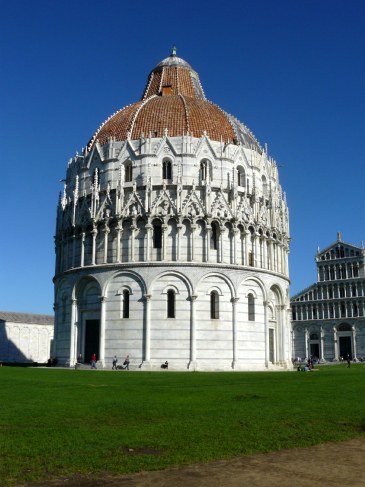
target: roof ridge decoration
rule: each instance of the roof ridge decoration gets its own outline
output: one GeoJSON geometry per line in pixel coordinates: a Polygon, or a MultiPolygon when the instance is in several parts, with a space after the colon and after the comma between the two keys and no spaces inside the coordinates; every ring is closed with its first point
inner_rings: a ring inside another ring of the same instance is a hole
{"type": "Polygon", "coordinates": [[[188,134],[190,130],[189,123],[189,114],[187,106],[185,99],[183,95],[179,94],[178,96],[181,98],[184,108],[185,112],[186,124],[186,128],[188,134]]]}
{"type": "Polygon", "coordinates": [[[142,99],[145,99],[147,95],[152,82],[153,78],[155,74],[154,71],[152,71],[149,76],[147,84],[145,90],[143,94],[142,99]]]}
{"type": "Polygon", "coordinates": [[[127,131],[128,139],[129,141],[131,138],[134,127],[135,122],[139,113],[144,106],[151,100],[157,97],[157,95],[153,95],[144,100],[142,102],[137,109],[134,114],[127,131]]]}
{"type": "Polygon", "coordinates": [[[112,114],[106,119],[104,121],[98,128],[88,143],[85,149],[86,153],[88,153],[92,147],[97,138],[97,136],[108,121],[109,121],[116,115],[127,108],[131,106],[136,103],[131,103],[119,109],[112,114]]]}

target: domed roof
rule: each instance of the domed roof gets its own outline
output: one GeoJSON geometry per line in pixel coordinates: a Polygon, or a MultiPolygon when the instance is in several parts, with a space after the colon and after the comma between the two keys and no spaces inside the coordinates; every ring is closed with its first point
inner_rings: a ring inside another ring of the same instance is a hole
{"type": "Polygon", "coordinates": [[[214,104],[206,99],[198,74],[192,68],[189,63],[177,56],[175,47],[170,56],[163,60],[151,71],[141,100],[119,110],[105,121],[91,139],[88,145],[89,150],[97,140],[103,146],[111,137],[116,140],[123,141],[129,139],[134,140],[144,137],[162,137],[166,134],[171,137],[189,135],[199,138],[205,134],[212,140],[244,145],[248,147],[254,147],[261,152],[261,147],[255,138],[246,126],[214,104]]]}

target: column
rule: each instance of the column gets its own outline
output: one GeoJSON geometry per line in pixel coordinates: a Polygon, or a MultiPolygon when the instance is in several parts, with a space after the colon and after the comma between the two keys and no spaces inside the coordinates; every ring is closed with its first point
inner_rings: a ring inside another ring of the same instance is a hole
{"type": "Polygon", "coordinates": [[[176,253],[176,259],[178,263],[180,261],[181,247],[181,239],[182,223],[179,222],[177,225],[177,241],[176,246],[177,244],[176,253]]]}
{"type": "Polygon", "coordinates": [[[320,358],[319,356],[320,362],[325,362],[324,355],[324,343],[323,345],[324,339],[324,334],[323,329],[324,328],[320,327],[320,358]]]}
{"type": "Polygon", "coordinates": [[[339,356],[338,349],[338,342],[337,331],[336,327],[333,327],[334,341],[334,360],[337,361],[338,361],[339,356]]]}
{"type": "Polygon", "coordinates": [[[102,368],[104,367],[105,357],[105,330],[106,322],[105,324],[106,318],[106,299],[105,295],[100,297],[101,306],[101,310],[100,331],[100,339],[99,354],[98,363],[99,361],[102,368]]]}
{"type": "Polygon", "coordinates": [[[147,232],[146,252],[146,260],[147,262],[150,261],[151,257],[151,253],[152,237],[152,224],[148,223],[147,223],[145,227],[147,232]]]}
{"type": "Polygon", "coordinates": [[[357,355],[356,338],[356,330],[355,326],[352,326],[352,335],[353,353],[353,357],[352,357],[354,361],[357,361],[357,355]]]}
{"type": "Polygon", "coordinates": [[[135,236],[137,228],[134,221],[133,221],[130,228],[131,230],[131,261],[134,262],[135,260],[135,236]]]}
{"type": "Polygon", "coordinates": [[[194,261],[195,259],[195,249],[196,243],[195,241],[196,237],[195,232],[196,234],[196,224],[191,224],[191,239],[192,239],[191,243],[192,247],[191,260],[194,261]]]}
{"type": "Polygon", "coordinates": [[[91,233],[92,233],[92,265],[95,265],[96,263],[96,237],[98,232],[96,227],[94,225],[94,227],[91,233]]]}
{"type": "Polygon", "coordinates": [[[210,250],[211,232],[211,226],[208,224],[207,223],[206,230],[206,262],[209,262],[210,260],[210,250]]]}
{"type": "Polygon", "coordinates": [[[148,365],[150,361],[150,329],[151,323],[150,325],[151,317],[151,299],[152,295],[150,294],[146,294],[145,297],[146,308],[145,311],[145,341],[144,360],[148,365]]]}
{"type": "Polygon", "coordinates": [[[108,262],[108,236],[110,232],[110,230],[106,222],[104,229],[104,257],[103,262],[106,263],[108,262]]]}
{"type": "Polygon", "coordinates": [[[168,225],[164,223],[161,227],[162,229],[162,260],[164,261],[166,260],[166,256],[167,238],[167,233],[168,225]]]}
{"type": "Polygon", "coordinates": [[[218,247],[218,263],[221,263],[223,260],[223,236],[225,229],[225,227],[221,226],[219,226],[218,233],[219,238],[218,247]]]}
{"type": "Polygon", "coordinates": [[[77,301],[76,299],[72,299],[71,304],[71,310],[70,333],[70,347],[69,366],[72,367],[75,365],[76,361],[76,337],[77,315],[77,301]]]}
{"type": "Polygon", "coordinates": [[[118,226],[116,227],[117,235],[116,255],[116,262],[119,263],[121,262],[121,244],[122,228],[120,225],[119,221],[118,223],[118,226]]]}
{"type": "Polygon", "coordinates": [[[233,246],[233,264],[237,265],[237,236],[239,231],[237,227],[234,226],[232,229],[233,235],[233,240],[232,238],[233,246]]]}
{"type": "Polygon", "coordinates": [[[82,267],[84,266],[85,250],[85,232],[82,232],[81,235],[81,249],[80,266],[82,267]]]}
{"type": "Polygon", "coordinates": [[[309,332],[308,334],[308,329],[306,328],[304,333],[305,345],[305,353],[307,361],[310,355],[309,356],[308,346],[308,338],[309,332]]]}
{"type": "Polygon", "coordinates": [[[76,237],[75,233],[73,233],[72,238],[72,268],[76,267],[75,266],[76,247],[76,237]]]}
{"type": "Polygon", "coordinates": [[[195,304],[197,297],[197,295],[193,295],[190,297],[191,309],[191,321],[190,326],[191,324],[190,341],[190,361],[188,367],[190,369],[191,369],[195,370],[196,366],[196,308],[195,304]]]}
{"type": "MultiPolygon", "coordinates": [[[[237,306],[236,305],[239,299],[239,298],[235,297],[231,299],[232,305],[232,326],[233,344],[232,365],[232,369],[236,369],[237,359],[237,314],[236,310],[237,306]]],[[[266,324],[266,319],[265,322],[266,324]]]]}
{"type": "MultiPolygon", "coordinates": [[[[264,312],[265,334],[265,367],[268,368],[270,363],[270,338],[269,325],[267,317],[267,311],[268,301],[264,301],[263,304],[264,308],[264,312]]],[[[273,343],[273,361],[275,364],[276,343],[276,339],[275,332],[274,330],[273,343]]]]}

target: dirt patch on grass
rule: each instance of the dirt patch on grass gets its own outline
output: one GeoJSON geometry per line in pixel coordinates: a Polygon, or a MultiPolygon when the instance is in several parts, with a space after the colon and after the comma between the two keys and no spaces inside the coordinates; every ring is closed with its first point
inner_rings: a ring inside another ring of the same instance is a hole
{"type": "Polygon", "coordinates": [[[308,448],[300,448],[250,456],[244,456],[232,460],[218,461],[181,467],[172,468],[160,471],[144,472],[116,477],[107,475],[93,479],[82,477],[66,478],[48,482],[44,484],[28,484],[27,487],[105,487],[152,487],[187,487],[246,487],[305,487],[309,485],[339,487],[345,485],[353,487],[363,487],[365,483],[365,437],[344,442],[324,444],[308,448]]]}

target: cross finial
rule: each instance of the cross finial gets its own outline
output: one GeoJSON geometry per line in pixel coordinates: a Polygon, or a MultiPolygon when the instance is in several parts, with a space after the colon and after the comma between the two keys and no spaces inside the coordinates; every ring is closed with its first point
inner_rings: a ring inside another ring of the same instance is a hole
{"type": "Polygon", "coordinates": [[[176,56],[176,46],[173,46],[172,49],[171,56],[174,57],[176,56]]]}

